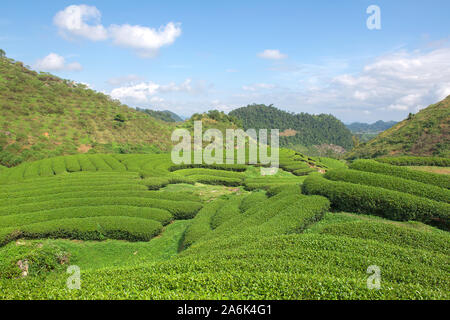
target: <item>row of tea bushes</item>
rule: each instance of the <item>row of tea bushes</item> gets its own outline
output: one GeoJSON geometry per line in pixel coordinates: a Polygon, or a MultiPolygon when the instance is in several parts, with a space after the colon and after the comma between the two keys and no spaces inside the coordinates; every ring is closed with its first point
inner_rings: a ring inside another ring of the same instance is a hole
{"type": "Polygon", "coordinates": [[[327,197],[335,210],[371,214],[381,216],[393,220],[403,221],[414,220],[437,226],[445,230],[449,230],[450,224],[450,205],[446,203],[436,201],[400,192],[377,187],[362,185],[339,181],[332,181],[317,175],[312,175],[307,178],[302,185],[302,189],[305,194],[321,195],[327,197]]]}
{"type": "Polygon", "coordinates": [[[347,182],[378,187],[402,192],[438,201],[450,203],[450,190],[432,185],[406,179],[374,173],[355,170],[338,169],[329,171],[323,176],[330,180],[347,182]]]}
{"type": "Polygon", "coordinates": [[[450,188],[450,176],[440,174],[418,171],[403,167],[395,166],[389,164],[383,163],[373,160],[357,160],[350,165],[350,169],[352,169],[388,175],[421,182],[437,186],[448,189],[450,188]]]}
{"type": "Polygon", "coordinates": [[[450,167],[450,159],[441,157],[426,157],[404,156],[399,157],[395,157],[377,158],[375,160],[379,162],[399,166],[431,166],[450,167]]]}

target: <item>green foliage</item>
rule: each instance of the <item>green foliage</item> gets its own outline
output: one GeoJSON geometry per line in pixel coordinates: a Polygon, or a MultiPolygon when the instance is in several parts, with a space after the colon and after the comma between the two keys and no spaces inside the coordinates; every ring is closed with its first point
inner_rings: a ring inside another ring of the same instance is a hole
{"type": "Polygon", "coordinates": [[[348,159],[365,158],[374,158],[383,156],[398,156],[402,155],[450,157],[450,126],[449,122],[450,112],[450,96],[439,102],[421,110],[415,115],[410,114],[408,118],[398,123],[391,128],[381,133],[374,139],[360,145],[352,150],[347,156],[348,159]]]}
{"type": "Polygon", "coordinates": [[[398,166],[431,166],[450,167],[450,158],[436,157],[422,157],[405,156],[401,157],[395,157],[379,158],[373,159],[379,162],[385,163],[398,166]]]}
{"type": "Polygon", "coordinates": [[[183,120],[181,117],[174,113],[170,111],[166,110],[164,111],[160,111],[148,109],[142,109],[137,107],[136,110],[147,114],[154,118],[167,122],[182,122],[183,120]]]}
{"type": "Polygon", "coordinates": [[[438,201],[450,203],[450,190],[432,185],[419,182],[413,180],[409,180],[392,176],[356,170],[337,169],[328,171],[324,176],[328,179],[336,181],[343,181],[358,184],[384,188],[386,189],[398,191],[438,201]]]}
{"type": "Polygon", "coordinates": [[[400,167],[378,162],[373,160],[357,160],[350,165],[350,169],[376,173],[388,175],[410,180],[413,180],[424,183],[437,186],[448,189],[450,188],[450,177],[448,176],[434,173],[424,172],[419,171],[403,167],[400,167]]]}
{"type": "Polygon", "coordinates": [[[260,105],[253,104],[248,106],[236,109],[230,112],[229,115],[241,120],[245,130],[250,128],[258,130],[261,129],[280,129],[280,133],[285,130],[293,130],[297,133],[291,136],[287,135],[280,135],[280,147],[289,147],[293,145],[301,145],[306,146],[326,144],[332,144],[341,146],[345,148],[352,148],[352,137],[351,132],[347,129],[343,123],[331,115],[312,115],[305,113],[296,114],[280,110],[272,106],[260,105]]]}
{"type": "Polygon", "coordinates": [[[403,221],[414,220],[437,226],[445,230],[449,230],[450,224],[450,204],[439,202],[416,196],[396,191],[389,190],[377,187],[368,186],[339,181],[331,181],[319,176],[314,175],[307,178],[302,185],[302,189],[305,194],[312,194],[325,196],[330,200],[332,205],[335,210],[372,214],[398,221],[403,221]]]}

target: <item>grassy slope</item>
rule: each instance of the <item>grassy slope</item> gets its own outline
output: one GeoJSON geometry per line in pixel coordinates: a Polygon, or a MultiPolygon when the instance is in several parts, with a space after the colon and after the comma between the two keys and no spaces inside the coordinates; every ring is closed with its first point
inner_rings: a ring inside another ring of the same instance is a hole
{"type": "Polygon", "coordinates": [[[352,159],[357,158],[365,158],[383,156],[408,155],[416,155],[429,156],[433,155],[445,157],[450,157],[450,96],[445,99],[422,110],[411,117],[397,124],[393,127],[381,133],[374,139],[366,143],[360,145],[348,154],[348,158],[352,159]]]}
{"type": "Polygon", "coordinates": [[[168,150],[173,125],[155,119],[144,113],[137,111],[111,99],[107,96],[89,89],[82,85],[71,82],[46,73],[37,73],[25,67],[20,63],[5,58],[0,60],[0,164],[11,166],[26,160],[34,160],[53,156],[85,152],[91,149],[91,152],[108,152],[129,151],[141,152],[161,150],[168,150]],[[114,120],[119,113],[127,120],[123,123],[114,120]]]}

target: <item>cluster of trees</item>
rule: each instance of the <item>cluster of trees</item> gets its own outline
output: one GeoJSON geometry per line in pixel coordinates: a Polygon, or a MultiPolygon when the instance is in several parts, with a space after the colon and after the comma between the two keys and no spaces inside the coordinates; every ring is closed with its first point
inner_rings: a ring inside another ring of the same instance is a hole
{"type": "Polygon", "coordinates": [[[176,114],[172,112],[167,110],[163,111],[160,111],[148,109],[142,109],[138,107],[137,106],[136,110],[142,112],[143,112],[157,119],[167,122],[180,122],[184,120],[181,117],[176,114]]]}
{"type": "Polygon", "coordinates": [[[286,147],[294,145],[313,146],[311,145],[332,144],[341,146],[347,149],[353,146],[352,135],[342,122],[333,116],[325,114],[315,115],[304,113],[297,114],[280,110],[271,105],[270,106],[253,104],[246,107],[239,108],[230,112],[229,116],[235,117],[242,122],[244,129],[252,128],[257,129],[278,129],[281,131],[290,129],[296,131],[280,137],[280,145],[286,147]]]}

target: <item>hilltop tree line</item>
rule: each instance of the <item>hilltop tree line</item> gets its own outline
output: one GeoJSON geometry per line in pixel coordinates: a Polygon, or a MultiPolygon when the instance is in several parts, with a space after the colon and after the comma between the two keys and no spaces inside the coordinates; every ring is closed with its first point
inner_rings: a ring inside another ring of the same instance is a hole
{"type": "Polygon", "coordinates": [[[308,146],[326,144],[333,144],[349,149],[353,146],[351,133],[342,122],[333,116],[327,114],[313,115],[306,113],[301,113],[297,114],[277,109],[274,105],[254,104],[248,106],[236,109],[230,112],[229,115],[235,117],[241,121],[244,129],[254,128],[255,129],[279,129],[281,134],[282,131],[290,129],[291,133],[285,136],[280,135],[280,145],[285,147],[296,145],[308,146]]]}

